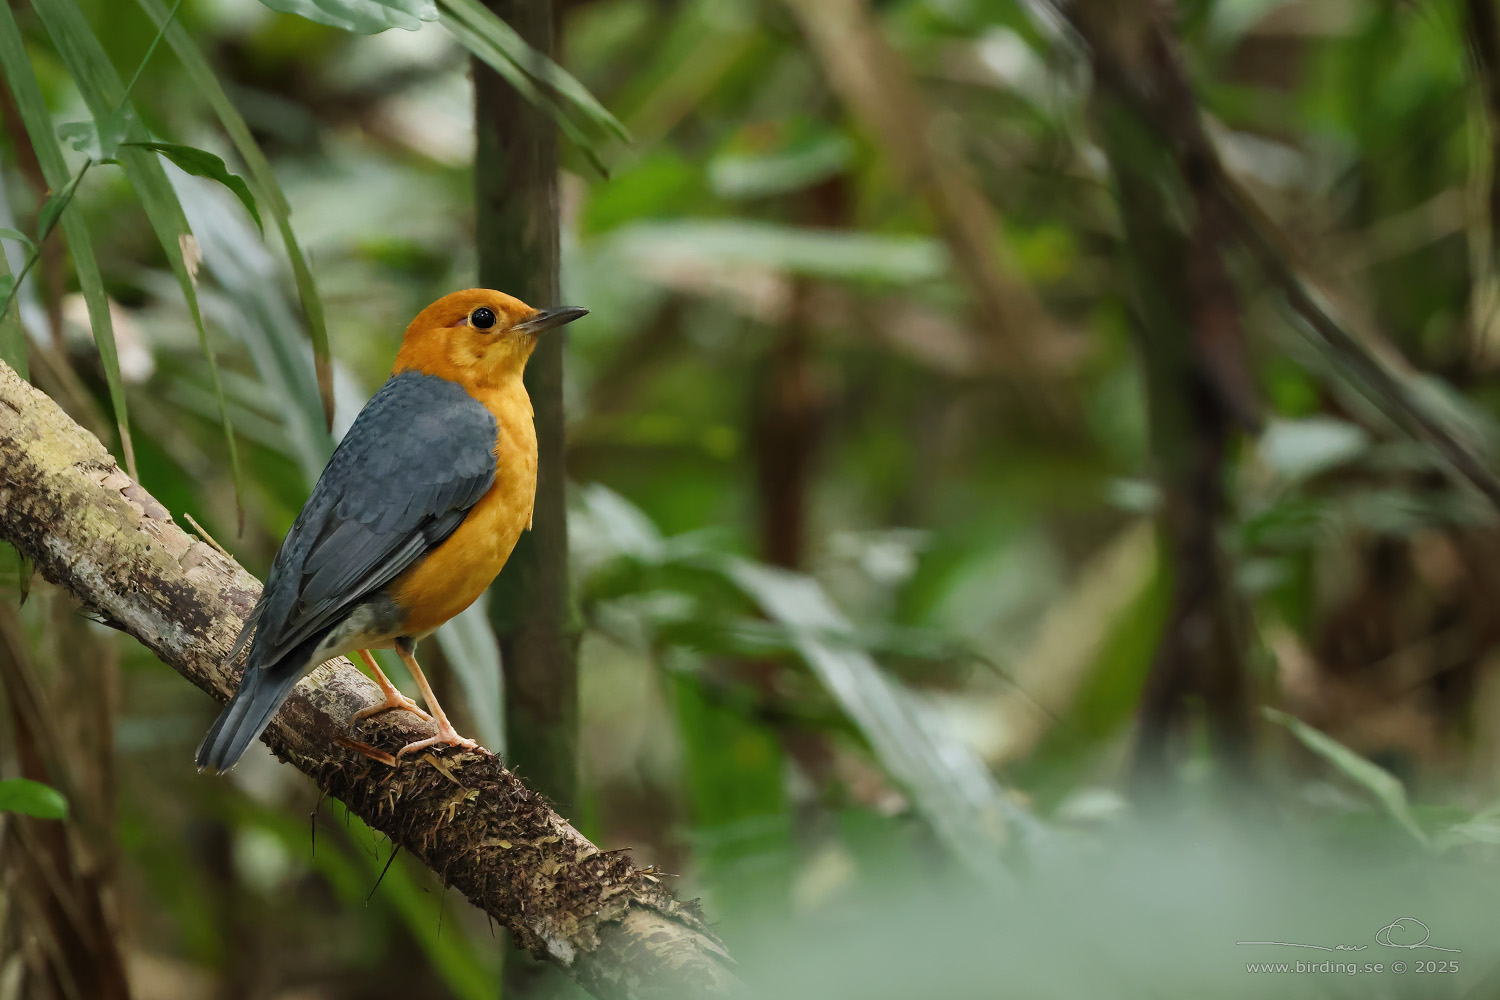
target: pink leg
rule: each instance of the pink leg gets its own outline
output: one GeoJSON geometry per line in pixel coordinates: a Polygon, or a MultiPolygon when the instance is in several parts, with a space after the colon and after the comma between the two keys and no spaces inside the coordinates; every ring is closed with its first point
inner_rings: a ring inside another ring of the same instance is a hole
{"type": "Polygon", "coordinates": [[[373,674],[385,697],[384,703],[358,712],[351,718],[351,724],[380,713],[395,709],[401,709],[410,711],[427,721],[431,721],[431,716],[399,691],[385,675],[371,654],[367,649],[361,649],[357,651],[373,674]]]}
{"type": "Polygon", "coordinates": [[[440,745],[462,747],[468,749],[479,748],[477,742],[458,735],[438,703],[430,686],[412,652],[398,644],[397,649],[398,654],[416,682],[438,728],[438,734],[434,737],[409,744],[397,753],[398,757],[432,746],[440,745]]]}

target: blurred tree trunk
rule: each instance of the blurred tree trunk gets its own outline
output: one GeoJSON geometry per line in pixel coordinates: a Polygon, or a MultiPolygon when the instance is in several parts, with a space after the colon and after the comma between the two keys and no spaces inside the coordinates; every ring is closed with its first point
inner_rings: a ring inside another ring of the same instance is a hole
{"type": "MultiPolygon", "coordinates": [[[[815,359],[816,283],[805,275],[792,279],[791,305],[756,376],[750,432],[759,500],[762,558],[771,565],[798,571],[805,566],[809,508],[819,450],[830,413],[829,393],[815,359]]],[[[835,756],[827,734],[795,725],[781,725],[776,736],[816,791],[824,789],[833,776],[835,756]]],[[[795,200],[794,209],[799,222],[813,228],[837,229],[848,224],[849,199],[845,177],[837,176],[812,187],[795,200]]],[[[743,675],[764,698],[775,699],[782,666],[773,660],[755,660],[743,664],[743,675]]],[[[810,796],[797,815],[804,825],[812,819],[810,796]]]]}
{"type": "Polygon", "coordinates": [[[1133,310],[1132,324],[1144,369],[1153,474],[1160,490],[1159,536],[1172,591],[1168,620],[1141,699],[1133,778],[1149,784],[1164,778],[1181,755],[1195,703],[1201,705],[1214,755],[1234,774],[1243,777],[1249,770],[1252,732],[1243,624],[1246,614],[1219,538],[1227,508],[1223,478],[1236,423],[1253,426],[1257,419],[1233,284],[1221,255],[1225,228],[1218,203],[1203,190],[1204,177],[1140,117],[1132,103],[1114,90],[1123,78],[1147,93],[1164,94],[1182,114],[1197,115],[1190,94],[1179,93],[1170,50],[1151,19],[1152,9],[1123,3],[1097,4],[1075,13],[1094,54],[1096,87],[1092,102],[1116,185],[1133,310]]]}
{"type": "MultiPolygon", "coordinates": [[[[562,384],[563,335],[556,333],[543,337],[527,369],[526,381],[534,409],[539,448],[538,484],[532,531],[524,534],[490,594],[489,614],[502,654],[507,763],[567,816],[572,809],[576,788],[578,708],[577,630],[572,618],[568,585],[562,384]]],[[[473,60],[476,104],[476,233],[480,284],[508,292],[539,308],[558,303],[559,235],[555,125],[480,60],[473,60]]],[[[551,56],[556,29],[553,0],[487,0],[487,5],[538,51],[551,56]]],[[[507,991],[540,996],[542,979],[561,980],[543,966],[515,953],[505,967],[507,991]]]]}

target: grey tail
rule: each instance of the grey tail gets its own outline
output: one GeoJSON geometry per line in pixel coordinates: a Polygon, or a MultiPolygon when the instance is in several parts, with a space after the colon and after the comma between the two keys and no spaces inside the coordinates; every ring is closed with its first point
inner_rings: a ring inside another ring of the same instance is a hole
{"type": "Polygon", "coordinates": [[[281,664],[267,669],[252,664],[246,665],[239,689],[209,730],[196,755],[196,765],[201,770],[209,769],[222,773],[233,767],[241,758],[249,746],[265,729],[300,677],[300,672],[281,664]]]}

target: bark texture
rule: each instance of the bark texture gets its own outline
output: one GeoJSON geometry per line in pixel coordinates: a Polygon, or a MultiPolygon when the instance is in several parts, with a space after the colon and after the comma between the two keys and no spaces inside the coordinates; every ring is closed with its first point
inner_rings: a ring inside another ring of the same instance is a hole
{"type": "MultiPolygon", "coordinates": [[[[393,768],[338,744],[354,711],[379,701],[375,684],[342,658],[324,664],[305,677],[263,738],[278,757],[300,769],[372,827],[389,836],[510,931],[520,947],[565,969],[581,986],[602,999],[738,995],[741,991],[731,959],[694,904],[677,901],[655,874],[637,870],[626,852],[601,852],[487,752],[428,755],[393,768]]],[[[43,576],[73,593],[91,614],[137,638],[176,671],[223,702],[237,682],[238,668],[223,661],[259,591],[259,583],[235,562],[182,531],[159,503],[125,474],[97,439],[70,420],[55,403],[0,363],[0,536],[29,556],[43,576]]],[[[357,738],[388,752],[433,730],[408,713],[389,713],[361,725],[357,738]]]]}

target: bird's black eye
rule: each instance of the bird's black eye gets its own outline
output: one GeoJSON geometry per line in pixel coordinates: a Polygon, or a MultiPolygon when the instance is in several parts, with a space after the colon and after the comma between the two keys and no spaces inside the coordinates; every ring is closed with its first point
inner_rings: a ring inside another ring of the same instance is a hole
{"type": "Polygon", "coordinates": [[[490,329],[497,323],[496,313],[488,307],[479,307],[470,314],[469,321],[474,328],[481,329],[490,329]]]}

